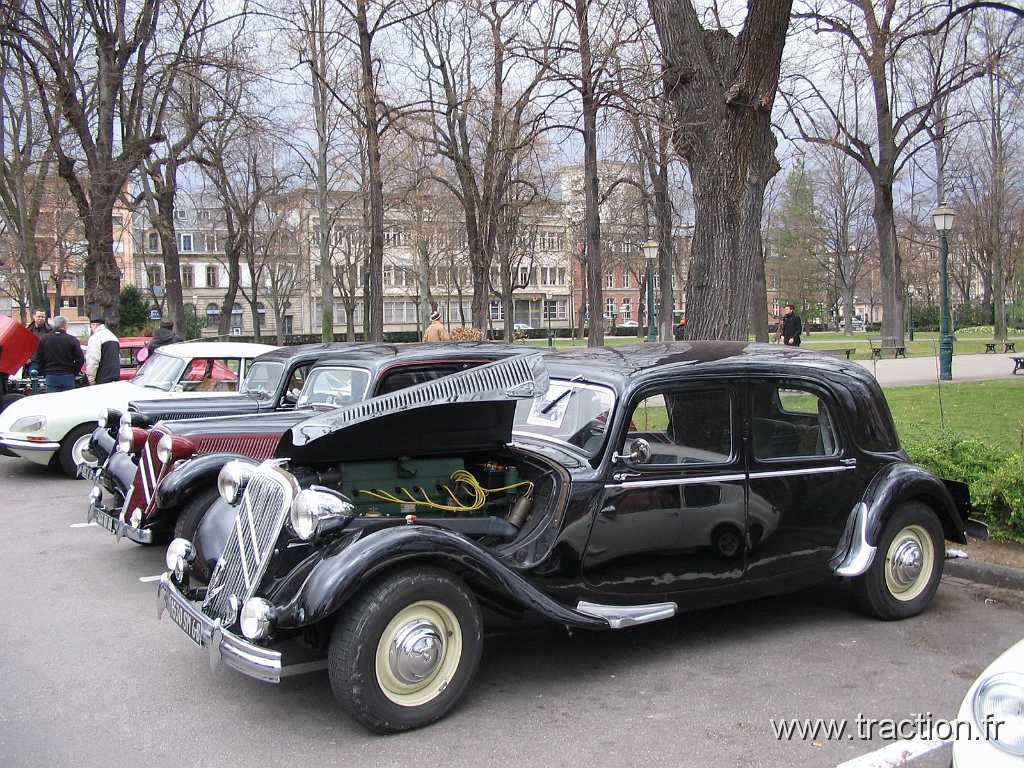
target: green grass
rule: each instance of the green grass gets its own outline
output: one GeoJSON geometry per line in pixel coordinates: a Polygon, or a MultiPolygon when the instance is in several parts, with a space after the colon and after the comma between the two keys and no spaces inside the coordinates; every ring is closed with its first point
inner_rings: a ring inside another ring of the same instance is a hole
{"type": "Polygon", "coordinates": [[[940,418],[940,391],[935,385],[887,388],[885,394],[901,437],[916,438],[939,433],[944,425],[945,430],[966,438],[976,438],[1009,450],[1021,450],[1024,439],[1024,378],[1001,380],[943,384],[941,388],[942,417],[940,418]]]}
{"type": "MultiPolygon", "coordinates": [[[[808,349],[832,349],[851,348],[856,349],[852,359],[868,360],[871,356],[869,338],[878,338],[878,334],[856,333],[851,336],[830,332],[818,332],[804,336],[802,347],[808,349]]],[[[914,342],[906,341],[908,357],[935,357],[938,351],[938,334],[933,332],[916,333],[914,342]]],[[[985,353],[985,342],[991,342],[991,338],[984,336],[969,336],[965,335],[955,340],[954,347],[954,355],[981,354],[985,353]]],[[[609,346],[640,343],[644,340],[635,337],[605,336],[605,344],[609,346]]],[[[560,349],[586,346],[586,339],[560,339],[555,339],[555,348],[560,349]]],[[[1019,343],[1018,352],[1024,352],[1024,337],[1010,335],[1010,340],[1019,343]]],[[[532,346],[543,347],[547,345],[547,339],[531,339],[526,342],[532,346]]]]}

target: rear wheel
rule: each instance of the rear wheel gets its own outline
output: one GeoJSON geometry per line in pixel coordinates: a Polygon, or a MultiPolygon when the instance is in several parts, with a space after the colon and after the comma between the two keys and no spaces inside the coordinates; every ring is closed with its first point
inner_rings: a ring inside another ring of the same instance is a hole
{"type": "Polygon", "coordinates": [[[476,674],[482,647],[482,621],[475,597],[459,578],[439,568],[401,571],[377,581],[343,610],[334,629],[329,649],[329,674],[333,693],[345,711],[365,726],[377,732],[393,733],[425,726],[443,717],[459,700],[476,674]]]}
{"type": "Polygon", "coordinates": [[[91,452],[89,446],[90,438],[96,426],[95,424],[83,424],[70,431],[61,442],[57,455],[59,464],[64,474],[72,478],[78,478],[78,466],[83,463],[95,464],[96,459],[91,452]]]}
{"type": "Polygon", "coordinates": [[[192,541],[205,513],[219,496],[218,488],[214,487],[200,490],[192,495],[185,503],[181,509],[174,527],[174,537],[186,539],[192,541]]]}
{"type": "Polygon", "coordinates": [[[944,564],[944,537],[942,527],[934,511],[922,502],[909,502],[900,506],[886,524],[879,540],[874,560],[868,571],[855,584],[857,600],[864,611],[885,620],[903,619],[918,614],[929,605],[938,587],[944,564]]]}

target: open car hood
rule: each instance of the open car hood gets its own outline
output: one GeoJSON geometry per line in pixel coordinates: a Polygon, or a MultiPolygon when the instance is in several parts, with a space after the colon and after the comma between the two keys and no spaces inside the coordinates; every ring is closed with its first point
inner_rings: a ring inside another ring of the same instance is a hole
{"type": "Polygon", "coordinates": [[[491,449],[510,443],[516,400],[537,397],[548,390],[548,376],[542,354],[536,353],[502,360],[381,396],[305,420],[284,433],[276,455],[301,463],[316,463],[378,459],[402,456],[420,456],[491,449]]]}
{"type": "Polygon", "coordinates": [[[21,368],[34,354],[38,344],[38,338],[19,323],[6,316],[0,316],[0,372],[12,375],[16,375],[21,368]]]}

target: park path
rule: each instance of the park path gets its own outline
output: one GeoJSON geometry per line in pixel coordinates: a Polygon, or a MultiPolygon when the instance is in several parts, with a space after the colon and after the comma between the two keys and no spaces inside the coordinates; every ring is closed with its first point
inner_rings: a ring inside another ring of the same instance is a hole
{"type": "MultiPolygon", "coordinates": [[[[938,373],[937,357],[913,357],[905,359],[889,359],[878,361],[855,361],[874,373],[881,386],[904,386],[928,384],[936,381],[938,373]]],[[[999,354],[954,355],[952,366],[953,381],[973,381],[1011,377],[1014,365],[1010,355],[999,354]]]]}

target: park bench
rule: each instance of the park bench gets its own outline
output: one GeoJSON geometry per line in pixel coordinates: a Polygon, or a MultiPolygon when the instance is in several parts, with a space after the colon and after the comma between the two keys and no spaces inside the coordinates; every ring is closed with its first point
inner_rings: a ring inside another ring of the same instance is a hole
{"type": "Polygon", "coordinates": [[[1014,369],[1012,373],[1015,375],[1019,370],[1024,370],[1024,356],[1014,356],[1010,358],[1014,363],[1014,369]]]}
{"type": "Polygon", "coordinates": [[[835,348],[833,349],[824,349],[814,350],[820,353],[840,359],[844,357],[849,361],[856,350],[855,348],[835,348]]]}
{"type": "MultiPolygon", "coordinates": [[[[1015,342],[1002,342],[1003,349],[1003,353],[1015,352],[1015,342]]],[[[985,353],[996,353],[996,346],[1001,342],[992,342],[990,343],[986,342],[986,348],[985,353]]]]}
{"type": "Polygon", "coordinates": [[[906,358],[906,346],[894,337],[883,337],[880,339],[868,339],[871,346],[871,355],[872,359],[881,359],[883,352],[892,352],[893,359],[901,357],[906,358]]]}

